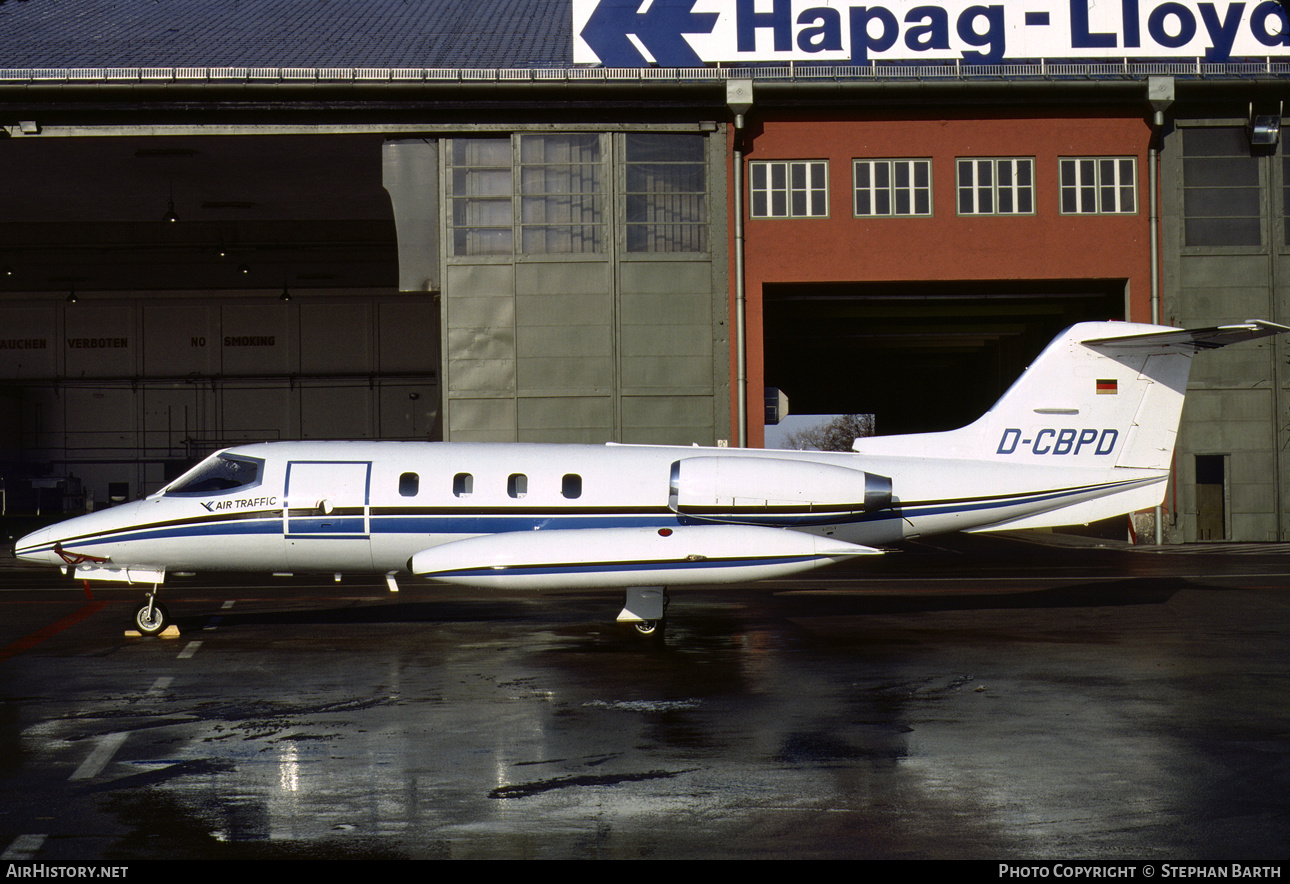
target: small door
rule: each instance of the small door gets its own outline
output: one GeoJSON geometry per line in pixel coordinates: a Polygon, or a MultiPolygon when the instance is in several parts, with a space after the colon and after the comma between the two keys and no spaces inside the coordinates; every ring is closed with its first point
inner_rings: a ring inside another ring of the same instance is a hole
{"type": "Polygon", "coordinates": [[[368,537],[368,499],[371,464],[366,462],[290,462],[287,467],[286,488],[286,531],[287,535],[368,537]]]}
{"type": "Polygon", "coordinates": [[[1195,462],[1196,484],[1195,483],[1197,541],[1213,541],[1226,539],[1226,455],[1195,455],[1195,462]]]}
{"type": "Polygon", "coordinates": [[[300,570],[369,570],[371,566],[369,527],[370,462],[334,462],[300,461],[287,464],[284,528],[290,567],[300,570]]]}

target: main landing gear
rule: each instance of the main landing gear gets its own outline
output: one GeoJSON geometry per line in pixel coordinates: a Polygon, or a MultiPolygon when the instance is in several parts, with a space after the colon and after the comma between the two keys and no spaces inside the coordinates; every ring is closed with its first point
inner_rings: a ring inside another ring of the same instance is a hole
{"type": "Polygon", "coordinates": [[[630,623],[640,635],[655,639],[661,639],[665,631],[665,615],[669,600],[665,587],[631,587],[625,590],[624,607],[617,617],[619,623],[630,623]]]}
{"type": "Polygon", "coordinates": [[[156,600],[156,587],[147,594],[146,599],[135,609],[133,619],[135,627],[142,636],[156,636],[161,634],[171,623],[170,615],[164,605],[156,600]]]}

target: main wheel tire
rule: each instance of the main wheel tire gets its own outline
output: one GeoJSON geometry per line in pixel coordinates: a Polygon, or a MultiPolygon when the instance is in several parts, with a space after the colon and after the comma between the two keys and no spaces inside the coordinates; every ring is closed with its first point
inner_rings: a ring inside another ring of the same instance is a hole
{"type": "Polygon", "coordinates": [[[633,623],[635,629],[640,635],[647,636],[654,636],[661,633],[665,621],[661,619],[657,620],[644,620],[633,623]]]}
{"type": "Polygon", "coordinates": [[[151,605],[146,601],[139,605],[134,614],[134,625],[143,636],[155,636],[163,632],[170,623],[170,618],[167,610],[164,605],[154,600],[151,605]]]}

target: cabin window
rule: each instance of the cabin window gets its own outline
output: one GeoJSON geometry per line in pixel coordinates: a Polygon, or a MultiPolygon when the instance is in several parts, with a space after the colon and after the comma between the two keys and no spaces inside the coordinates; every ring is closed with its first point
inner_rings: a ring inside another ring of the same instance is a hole
{"type": "Polygon", "coordinates": [[[508,495],[512,498],[521,498],[527,495],[527,476],[524,474],[512,474],[508,477],[507,490],[508,495]]]}
{"type": "Polygon", "coordinates": [[[419,488],[419,475],[414,472],[406,472],[400,475],[399,482],[399,494],[404,497],[414,497],[418,494],[419,488]]]}
{"type": "Polygon", "coordinates": [[[469,473],[459,473],[454,476],[453,483],[453,494],[457,497],[462,497],[469,496],[473,491],[473,476],[469,473]]]}
{"type": "Polygon", "coordinates": [[[169,486],[165,493],[169,495],[189,495],[222,493],[250,487],[259,483],[263,462],[258,459],[218,453],[207,459],[169,486]]]}
{"type": "Polygon", "coordinates": [[[575,499],[580,497],[582,492],[582,479],[580,475],[574,474],[564,474],[562,481],[562,495],[568,499],[575,499]]]}

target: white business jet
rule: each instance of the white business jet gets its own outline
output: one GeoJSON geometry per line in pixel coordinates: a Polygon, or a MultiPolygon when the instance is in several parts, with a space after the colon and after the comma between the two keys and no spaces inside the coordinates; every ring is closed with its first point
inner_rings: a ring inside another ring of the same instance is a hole
{"type": "Polygon", "coordinates": [[[396,590],[398,577],[413,576],[472,587],[517,589],[614,588],[626,591],[620,619],[648,635],[664,621],[666,588],[748,581],[799,573],[865,554],[908,538],[957,531],[989,531],[1086,523],[1159,505],[1164,495],[1192,356],[1199,351],[1289,331],[1287,327],[1253,319],[1243,324],[1190,330],[1117,322],[1079,323],[1058,336],[986,415],[964,428],[946,432],[856,439],[853,453],[655,446],[382,442],[281,442],[240,446],[217,452],[147,499],[80,516],[26,535],[15,547],[20,560],[61,566],[79,579],[119,581],[151,587],[133,619],[141,634],[158,634],[170,618],[155,597],[168,571],[376,572],[396,590]]]}

